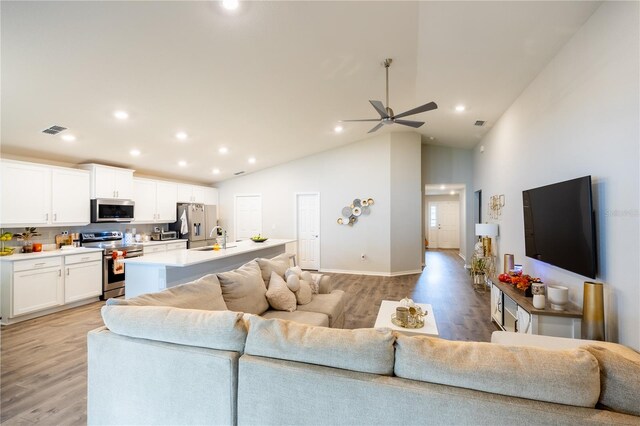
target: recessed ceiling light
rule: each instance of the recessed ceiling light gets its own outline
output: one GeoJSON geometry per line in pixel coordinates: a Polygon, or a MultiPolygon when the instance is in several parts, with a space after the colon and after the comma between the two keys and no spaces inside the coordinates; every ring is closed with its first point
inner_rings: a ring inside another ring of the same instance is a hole
{"type": "Polygon", "coordinates": [[[113,113],[114,117],[120,120],[125,120],[129,118],[129,114],[125,111],[121,110],[118,110],[113,113]]]}
{"type": "Polygon", "coordinates": [[[461,112],[465,111],[466,107],[463,105],[457,105],[455,108],[455,109],[457,112],[461,112]]]}
{"type": "Polygon", "coordinates": [[[222,7],[228,10],[236,10],[239,6],[239,1],[237,0],[223,0],[222,3],[222,7]]]}
{"type": "Polygon", "coordinates": [[[215,167],[212,171],[213,174],[220,174],[220,169],[216,168],[215,167]]]}
{"type": "Polygon", "coordinates": [[[61,136],[61,138],[65,141],[71,142],[76,140],[76,137],[74,135],[70,134],[66,134],[61,136]]]}
{"type": "Polygon", "coordinates": [[[342,126],[339,125],[335,127],[334,130],[336,133],[340,133],[344,130],[342,126]]]}
{"type": "Polygon", "coordinates": [[[218,151],[219,151],[220,154],[224,154],[228,153],[228,148],[226,147],[220,147],[218,151]]]}
{"type": "Polygon", "coordinates": [[[250,157],[248,160],[249,163],[251,164],[255,164],[256,162],[256,158],[254,157],[250,157]]]}
{"type": "Polygon", "coordinates": [[[180,132],[176,133],[175,137],[180,140],[186,140],[188,137],[187,133],[183,132],[180,132]]]}
{"type": "Polygon", "coordinates": [[[441,185],[440,188],[442,190],[443,190],[447,187],[445,185],[441,185]]]}
{"type": "Polygon", "coordinates": [[[429,138],[430,140],[434,140],[435,139],[434,136],[430,136],[429,138]]]}
{"type": "Polygon", "coordinates": [[[450,195],[455,195],[455,191],[451,190],[453,191],[450,191],[450,195]]]}
{"type": "Polygon", "coordinates": [[[139,156],[141,153],[141,151],[137,149],[134,149],[130,150],[130,155],[133,156],[139,156]]]}
{"type": "Polygon", "coordinates": [[[182,160],[178,162],[178,164],[180,167],[184,167],[187,166],[187,162],[183,160],[182,160]]]}

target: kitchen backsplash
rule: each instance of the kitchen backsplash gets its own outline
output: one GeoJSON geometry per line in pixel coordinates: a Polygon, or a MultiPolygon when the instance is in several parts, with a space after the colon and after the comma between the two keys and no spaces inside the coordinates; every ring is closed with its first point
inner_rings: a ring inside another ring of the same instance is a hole
{"type": "MultiPolygon", "coordinates": [[[[50,227],[36,227],[37,231],[42,235],[38,237],[33,237],[31,241],[46,244],[55,243],[55,236],[66,231],[69,233],[83,233],[97,231],[120,231],[124,233],[129,230],[138,234],[145,234],[150,235],[153,231],[155,227],[160,227],[164,230],[168,230],[168,224],[142,224],[120,223],[93,223],[86,226],[50,227]]],[[[20,233],[24,231],[24,227],[19,227],[15,228],[3,228],[2,232],[20,233]]],[[[6,246],[22,246],[22,242],[14,239],[5,243],[6,246]]]]}

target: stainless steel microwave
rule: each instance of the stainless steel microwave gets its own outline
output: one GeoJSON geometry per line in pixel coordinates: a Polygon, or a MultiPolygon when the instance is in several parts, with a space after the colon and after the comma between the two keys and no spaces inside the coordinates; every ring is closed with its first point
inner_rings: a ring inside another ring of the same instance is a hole
{"type": "Polygon", "coordinates": [[[135,202],[132,200],[104,199],[91,199],[91,223],[118,222],[131,222],[134,218],[134,206],[135,202]]]}

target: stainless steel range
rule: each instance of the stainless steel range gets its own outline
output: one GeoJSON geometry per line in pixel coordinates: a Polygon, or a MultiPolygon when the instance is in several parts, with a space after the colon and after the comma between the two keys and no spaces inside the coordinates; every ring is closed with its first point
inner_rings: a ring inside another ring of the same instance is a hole
{"type": "Polygon", "coordinates": [[[125,244],[123,238],[122,232],[116,231],[105,231],[103,232],[81,233],[81,245],[85,247],[98,248],[103,248],[103,289],[102,300],[115,297],[123,296],[125,293],[125,271],[124,265],[119,265],[119,259],[117,259],[117,252],[121,250],[123,258],[129,258],[143,256],[143,246],[139,244],[125,244]]]}

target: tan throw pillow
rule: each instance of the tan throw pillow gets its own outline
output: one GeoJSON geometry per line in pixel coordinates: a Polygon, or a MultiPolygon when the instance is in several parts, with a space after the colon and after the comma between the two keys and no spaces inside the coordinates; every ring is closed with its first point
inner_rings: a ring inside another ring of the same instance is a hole
{"type": "Polygon", "coordinates": [[[601,345],[595,343],[581,347],[590,353],[597,359],[600,369],[600,378],[601,390],[599,402],[603,405],[615,411],[640,416],[640,354],[624,346],[608,343],[601,345]]]}
{"type": "Polygon", "coordinates": [[[283,253],[271,259],[267,259],[261,258],[256,259],[262,273],[262,277],[267,288],[269,287],[269,283],[271,275],[271,272],[276,272],[280,276],[284,278],[286,270],[290,267],[290,255],[286,253],[283,253]]]}
{"type": "Polygon", "coordinates": [[[308,271],[303,271],[300,275],[300,279],[306,281],[309,285],[311,289],[313,294],[318,294],[319,288],[318,283],[314,279],[312,274],[308,271]]]}
{"type": "Polygon", "coordinates": [[[300,280],[298,276],[294,274],[285,274],[286,278],[287,276],[286,282],[289,289],[293,292],[295,292],[299,290],[300,286],[300,280]]]}
{"type": "Polygon", "coordinates": [[[285,278],[286,280],[289,276],[294,275],[300,277],[302,270],[299,266],[293,266],[295,267],[290,267],[286,270],[285,274],[285,278]]]}
{"type": "Polygon", "coordinates": [[[223,297],[229,310],[260,315],[270,308],[266,296],[266,288],[262,278],[261,271],[256,261],[252,261],[235,270],[216,274],[220,283],[223,297]]]}
{"type": "Polygon", "coordinates": [[[299,305],[305,305],[311,302],[313,296],[311,288],[308,282],[304,280],[299,280],[299,289],[295,293],[296,298],[299,305]]]}
{"type": "Polygon", "coordinates": [[[270,281],[270,285],[266,293],[266,296],[270,306],[275,310],[292,312],[296,310],[297,303],[295,294],[291,291],[283,279],[275,271],[271,273],[270,281]]]}
{"type": "Polygon", "coordinates": [[[179,308],[209,310],[227,310],[226,304],[223,298],[220,284],[215,274],[211,274],[203,276],[199,279],[192,282],[179,285],[154,293],[145,294],[128,299],[116,298],[107,299],[106,305],[149,306],[166,306],[179,308]]]}

